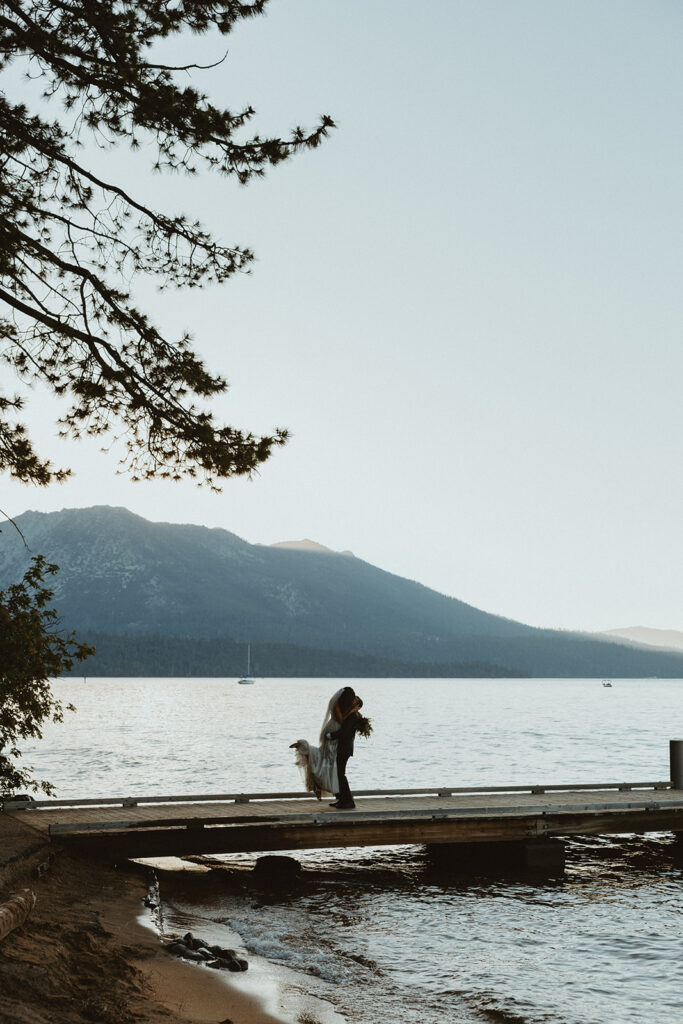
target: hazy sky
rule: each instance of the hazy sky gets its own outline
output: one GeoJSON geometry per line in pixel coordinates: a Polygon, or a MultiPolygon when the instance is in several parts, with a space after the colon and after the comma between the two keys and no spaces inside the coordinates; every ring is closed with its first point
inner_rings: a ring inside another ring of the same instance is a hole
{"type": "Polygon", "coordinates": [[[593,630],[635,624],[683,630],[682,327],[683,9],[678,1],[435,0],[425,6],[399,0],[274,0],[268,14],[221,40],[188,41],[181,54],[206,63],[230,47],[227,63],[196,80],[225,106],[255,105],[260,131],[284,131],[330,112],[340,127],[319,151],[303,155],[245,189],[218,177],[158,179],[126,151],[108,161],[141,196],[199,216],[223,240],[253,247],[259,258],[252,275],[206,292],[159,296],[142,281],[135,287],[161,327],[174,336],[187,326],[211,368],[228,376],[232,389],[219,404],[226,421],[261,433],[284,424],[294,435],[252,481],[228,482],[219,496],[187,484],[131,484],[97,445],[58,442],[44,395],[33,400],[30,420],[44,453],[78,473],[71,483],[42,490],[1,480],[2,509],[10,513],[104,504],[122,505],[150,519],[222,526],[255,543],[309,537],[493,612],[537,625],[593,630]]]}

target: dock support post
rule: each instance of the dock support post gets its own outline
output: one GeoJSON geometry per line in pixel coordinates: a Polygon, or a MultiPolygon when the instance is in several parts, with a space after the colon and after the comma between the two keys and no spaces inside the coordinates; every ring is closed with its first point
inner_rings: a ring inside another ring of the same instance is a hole
{"type": "Polygon", "coordinates": [[[670,776],[673,789],[679,790],[683,790],[683,740],[670,740],[670,776]]]}

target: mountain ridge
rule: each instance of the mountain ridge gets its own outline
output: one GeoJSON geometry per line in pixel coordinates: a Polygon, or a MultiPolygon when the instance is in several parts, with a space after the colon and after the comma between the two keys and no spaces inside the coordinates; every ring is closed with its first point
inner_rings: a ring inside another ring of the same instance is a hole
{"type": "MultiPolygon", "coordinates": [[[[89,632],[110,636],[168,636],[188,639],[291,646],[312,651],[341,652],[413,665],[485,663],[516,675],[557,676],[683,676],[683,654],[651,652],[595,636],[540,629],[494,615],[343,553],[251,544],[227,530],[187,524],[152,523],[122,507],[96,506],[51,513],[27,512],[15,519],[33,550],[62,566],[54,584],[55,601],[65,628],[76,628],[85,640],[89,632]]],[[[0,535],[0,588],[21,577],[30,557],[16,532],[7,527],[0,535]]],[[[310,664],[321,665],[321,657],[311,653],[310,664]]]]}

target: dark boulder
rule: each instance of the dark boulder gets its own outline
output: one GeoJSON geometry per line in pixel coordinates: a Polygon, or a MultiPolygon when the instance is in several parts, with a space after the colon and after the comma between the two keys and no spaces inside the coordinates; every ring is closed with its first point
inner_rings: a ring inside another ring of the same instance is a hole
{"type": "Polygon", "coordinates": [[[267,888],[287,888],[300,882],[302,869],[300,864],[295,858],[275,855],[269,855],[258,858],[253,869],[253,879],[260,885],[267,888]]]}

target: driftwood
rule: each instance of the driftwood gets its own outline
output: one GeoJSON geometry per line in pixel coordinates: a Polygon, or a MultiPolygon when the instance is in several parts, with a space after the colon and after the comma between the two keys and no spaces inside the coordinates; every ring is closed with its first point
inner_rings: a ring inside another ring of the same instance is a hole
{"type": "Polygon", "coordinates": [[[24,892],[15,896],[0,905],[0,942],[4,939],[11,931],[23,924],[31,912],[36,902],[36,895],[31,890],[24,890],[24,892]]]}

